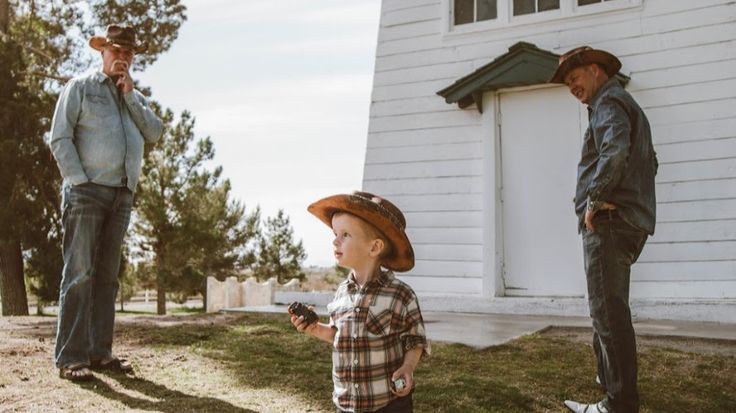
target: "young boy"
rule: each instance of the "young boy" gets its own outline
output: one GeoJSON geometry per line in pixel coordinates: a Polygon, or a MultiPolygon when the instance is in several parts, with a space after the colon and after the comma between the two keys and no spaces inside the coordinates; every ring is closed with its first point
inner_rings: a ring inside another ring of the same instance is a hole
{"type": "Polygon", "coordinates": [[[394,277],[393,271],[407,271],[414,267],[414,252],[405,231],[406,221],[400,210],[389,201],[364,191],[326,197],[310,205],[307,210],[332,228],[335,238],[333,242],[335,257],[339,266],[352,269],[346,280],[339,285],[333,300],[327,307],[330,314],[329,325],[317,322],[308,324],[302,316],[291,315],[291,321],[298,331],[308,334],[333,345],[333,400],[339,412],[366,412],[397,413],[412,412],[413,373],[422,355],[430,352],[416,295],[410,286],[394,277]]]}

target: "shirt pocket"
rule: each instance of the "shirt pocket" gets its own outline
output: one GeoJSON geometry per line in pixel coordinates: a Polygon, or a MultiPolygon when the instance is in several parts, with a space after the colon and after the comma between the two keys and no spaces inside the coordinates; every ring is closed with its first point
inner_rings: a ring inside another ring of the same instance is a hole
{"type": "Polygon", "coordinates": [[[366,330],[371,334],[375,336],[385,336],[390,334],[393,317],[393,312],[387,309],[377,313],[369,311],[366,323],[366,330]]]}
{"type": "Polygon", "coordinates": [[[109,97],[98,94],[90,94],[85,95],[83,102],[83,114],[93,120],[95,119],[99,120],[108,119],[116,116],[118,112],[115,103],[109,97]]]}

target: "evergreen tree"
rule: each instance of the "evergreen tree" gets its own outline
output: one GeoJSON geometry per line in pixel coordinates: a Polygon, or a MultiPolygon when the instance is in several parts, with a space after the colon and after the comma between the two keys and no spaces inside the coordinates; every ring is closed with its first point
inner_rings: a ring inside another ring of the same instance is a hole
{"type": "Polygon", "coordinates": [[[209,137],[195,141],[194,128],[195,121],[189,112],[184,111],[175,125],[172,111],[166,111],[162,117],[167,127],[161,143],[147,154],[136,198],[137,204],[134,213],[134,228],[136,244],[143,257],[150,261],[156,275],[157,301],[157,312],[164,315],[167,293],[180,302],[193,293],[205,293],[206,275],[224,276],[240,269],[254,261],[247,249],[257,234],[260,210],[246,216],[244,205],[230,200],[230,184],[228,180],[221,180],[221,166],[209,171],[205,164],[214,158],[214,148],[209,137]]]}
{"type": "Polygon", "coordinates": [[[135,274],[134,268],[130,263],[130,254],[128,246],[124,246],[122,251],[119,272],[119,279],[118,300],[120,304],[120,311],[125,311],[124,307],[124,303],[130,300],[135,294],[137,292],[138,284],[135,274]]]}
{"type": "Polygon", "coordinates": [[[140,71],[155,61],[159,54],[167,50],[176,38],[180,26],[186,18],[184,6],[177,0],[156,0],[130,1],[92,0],[85,2],[73,2],[66,0],[0,0],[0,138],[0,292],[4,314],[27,314],[23,257],[27,257],[27,275],[32,277],[31,289],[42,302],[57,300],[61,265],[61,246],[59,185],[60,179],[56,165],[44,140],[44,135],[48,132],[58,92],[67,79],[97,62],[89,57],[87,41],[91,35],[102,30],[109,23],[135,24],[145,29],[145,41],[150,43],[149,52],[136,61],[132,69],[140,71]]]}
{"type": "Polygon", "coordinates": [[[266,219],[265,231],[259,239],[257,257],[253,269],[253,273],[258,280],[264,280],[275,276],[280,284],[285,283],[294,278],[304,280],[306,276],[302,269],[302,264],[307,256],[301,241],[295,242],[291,225],[288,217],[283,210],[279,210],[276,217],[266,219]]]}

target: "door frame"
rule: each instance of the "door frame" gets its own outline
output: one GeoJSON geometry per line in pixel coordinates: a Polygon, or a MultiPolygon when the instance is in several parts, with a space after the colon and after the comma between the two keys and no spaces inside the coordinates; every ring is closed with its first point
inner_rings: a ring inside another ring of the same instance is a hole
{"type": "Polygon", "coordinates": [[[504,265],[505,259],[503,225],[502,192],[503,175],[501,152],[501,134],[502,120],[500,112],[500,94],[559,87],[557,84],[536,84],[538,85],[507,88],[487,92],[483,94],[482,99],[484,110],[481,117],[481,131],[483,138],[483,181],[489,183],[483,186],[483,208],[484,212],[483,235],[483,278],[481,296],[486,297],[502,297],[506,296],[504,280],[504,265]]]}

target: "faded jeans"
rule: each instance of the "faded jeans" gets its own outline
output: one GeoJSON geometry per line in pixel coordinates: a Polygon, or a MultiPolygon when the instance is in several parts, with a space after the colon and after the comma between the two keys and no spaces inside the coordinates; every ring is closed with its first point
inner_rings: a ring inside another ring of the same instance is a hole
{"type": "Polygon", "coordinates": [[[593,343],[597,359],[598,375],[607,394],[606,403],[611,411],[617,413],[635,413],[639,411],[639,397],[637,387],[637,357],[635,333],[632,324],[629,302],[630,274],[631,265],[636,262],[647,239],[647,233],[632,226],[619,217],[615,211],[599,211],[593,219],[595,231],[591,233],[584,230],[583,241],[590,313],[593,323],[594,332],[593,343]]]}
{"type": "Polygon", "coordinates": [[[77,365],[89,365],[90,361],[108,358],[112,355],[112,341],[115,312],[115,301],[118,289],[118,275],[121,258],[121,246],[129,223],[133,197],[131,191],[124,187],[111,187],[90,183],[63,187],[62,199],[63,251],[64,265],[60,290],[59,307],[55,354],[56,366],[60,368],[77,365]]]}

